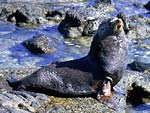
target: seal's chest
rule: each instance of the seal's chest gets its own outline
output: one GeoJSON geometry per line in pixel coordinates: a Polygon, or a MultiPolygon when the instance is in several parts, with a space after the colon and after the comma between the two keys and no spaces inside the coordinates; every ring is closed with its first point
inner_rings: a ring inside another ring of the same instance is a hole
{"type": "Polygon", "coordinates": [[[102,41],[102,46],[105,48],[111,48],[109,49],[113,48],[117,48],[115,49],[119,48],[118,49],[126,45],[124,44],[126,43],[125,40],[124,40],[119,37],[109,37],[105,39],[102,41]]]}

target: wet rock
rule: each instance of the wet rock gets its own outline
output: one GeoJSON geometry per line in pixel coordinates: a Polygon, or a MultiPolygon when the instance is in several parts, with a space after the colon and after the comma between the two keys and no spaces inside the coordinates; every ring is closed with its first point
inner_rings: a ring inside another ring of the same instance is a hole
{"type": "Polygon", "coordinates": [[[46,4],[38,3],[40,4],[35,3],[23,2],[9,2],[5,3],[1,3],[0,6],[0,19],[2,20],[9,21],[15,23],[20,26],[26,26],[40,24],[48,24],[50,20],[52,23],[53,21],[55,22],[61,19],[63,19],[64,16],[66,11],[70,9],[73,6],[58,5],[46,4]]]}
{"type": "Polygon", "coordinates": [[[150,63],[146,63],[135,61],[130,64],[128,64],[129,69],[136,71],[143,72],[150,69],[150,63]]]}
{"type": "Polygon", "coordinates": [[[66,113],[66,111],[63,106],[57,105],[55,105],[46,112],[48,113],[66,113]]]}
{"type": "Polygon", "coordinates": [[[4,20],[16,23],[17,24],[25,23],[27,24],[31,23],[29,24],[33,23],[31,24],[35,23],[35,20],[41,17],[42,17],[46,16],[44,15],[44,11],[42,5],[38,5],[30,3],[31,4],[27,3],[22,4],[20,3],[2,3],[0,6],[1,11],[0,12],[1,15],[0,16],[1,19],[4,20]]]}
{"type": "Polygon", "coordinates": [[[124,74],[122,81],[123,79],[123,85],[125,86],[127,97],[127,102],[129,102],[133,105],[137,105],[136,106],[144,103],[145,105],[146,103],[147,102],[142,99],[150,99],[150,75],[148,74],[141,73],[134,71],[126,71],[125,76],[124,74]]]}
{"type": "Polygon", "coordinates": [[[29,2],[42,3],[65,3],[69,2],[67,3],[74,2],[80,2],[85,0],[39,0],[41,1],[33,0],[4,0],[7,2],[29,2]]]}
{"type": "Polygon", "coordinates": [[[132,6],[134,6],[138,8],[143,8],[144,5],[141,3],[136,2],[132,4],[134,5],[132,6]]]}
{"type": "Polygon", "coordinates": [[[112,0],[95,0],[97,4],[98,3],[107,3],[111,4],[112,2],[112,0]]]}
{"type": "Polygon", "coordinates": [[[47,11],[47,13],[45,15],[47,20],[55,20],[57,22],[61,21],[64,15],[63,15],[62,11],[58,10],[53,10],[55,11],[47,11]]]}
{"type": "Polygon", "coordinates": [[[150,1],[143,6],[148,10],[150,10],[150,1]]]}
{"type": "Polygon", "coordinates": [[[0,106],[0,113],[30,113],[28,111],[22,110],[18,110],[13,107],[5,106],[0,106]]]}
{"type": "Polygon", "coordinates": [[[70,10],[66,13],[65,19],[61,21],[61,23],[59,25],[58,29],[64,36],[65,37],[72,37],[85,36],[89,36],[93,35],[97,31],[99,24],[104,17],[109,16],[109,14],[112,10],[110,12],[110,6],[105,4],[105,5],[99,4],[101,5],[98,5],[94,7],[90,6],[92,7],[75,7],[70,10]],[[107,10],[106,8],[107,6],[107,10]],[[106,13],[107,11],[107,15],[106,13]]]}
{"type": "Polygon", "coordinates": [[[149,25],[150,21],[150,18],[140,15],[136,15],[138,16],[131,16],[128,18],[129,22],[130,33],[129,31],[128,36],[128,37],[132,39],[136,39],[136,40],[140,39],[144,39],[148,38],[148,37],[150,34],[149,30],[150,31],[149,25]]]}
{"type": "Polygon", "coordinates": [[[12,92],[8,92],[0,94],[0,111],[7,113],[7,112],[14,113],[24,113],[35,112],[37,108],[38,108],[46,103],[48,103],[48,99],[46,95],[42,94],[34,93],[25,92],[21,91],[10,91],[12,92]]]}
{"type": "Polygon", "coordinates": [[[22,12],[19,10],[16,11],[16,12],[11,15],[8,16],[8,21],[10,21],[18,23],[28,23],[29,19],[27,15],[26,15],[22,12]]]}
{"type": "Polygon", "coordinates": [[[149,91],[143,87],[143,85],[141,83],[139,84],[136,82],[132,84],[132,89],[130,90],[128,90],[127,102],[128,100],[131,104],[132,102],[132,105],[137,106],[141,104],[145,104],[146,103],[144,99],[145,98],[150,99],[150,91],[149,91]]]}
{"type": "MultiPolygon", "coordinates": [[[[82,112],[87,112],[85,113],[92,112],[97,113],[97,112],[101,113],[103,112],[114,113],[118,112],[119,113],[126,113],[126,95],[130,96],[129,95],[129,90],[133,91],[131,90],[137,91],[135,90],[138,86],[145,90],[139,90],[142,92],[140,93],[142,100],[150,97],[148,96],[141,96],[146,92],[150,92],[150,84],[149,79],[150,81],[150,76],[147,74],[140,73],[135,71],[131,71],[127,70],[124,74],[122,79],[121,80],[117,85],[115,89],[115,91],[113,95],[113,100],[112,104],[103,104],[95,99],[90,97],[78,98],[80,97],[72,98],[63,98],[51,96],[48,97],[43,94],[32,93],[30,92],[11,91],[4,93],[0,93],[0,100],[4,100],[0,102],[1,104],[0,111],[5,110],[14,110],[16,111],[11,113],[21,113],[22,113],[21,110],[24,110],[23,113],[26,111],[27,113],[32,111],[35,110],[36,112],[43,113],[49,112],[50,113],[55,113],[59,111],[63,113],[82,112]],[[120,91],[124,89],[124,92],[120,91]],[[44,103],[48,101],[48,103],[44,103]],[[13,108],[12,106],[13,103],[13,108]]],[[[5,78],[6,77],[14,75],[19,77],[20,79],[23,76],[29,75],[29,74],[32,69],[28,69],[24,70],[25,69],[21,69],[17,70],[13,70],[15,71],[7,70],[6,72],[1,71],[5,78]]],[[[147,108],[145,107],[139,110],[142,112],[147,108]]],[[[145,101],[142,102],[146,103],[145,101]]],[[[135,101],[134,98],[133,101],[135,101]]]]}
{"type": "Polygon", "coordinates": [[[35,54],[39,54],[48,53],[48,54],[53,52],[54,50],[50,45],[50,41],[48,37],[44,35],[39,35],[35,36],[31,39],[27,40],[22,43],[29,51],[35,54]]]}

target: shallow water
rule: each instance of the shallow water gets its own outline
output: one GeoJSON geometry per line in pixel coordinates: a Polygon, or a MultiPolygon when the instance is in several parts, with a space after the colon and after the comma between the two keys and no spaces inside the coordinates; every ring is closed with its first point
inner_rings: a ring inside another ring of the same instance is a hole
{"type": "MultiPolygon", "coordinates": [[[[58,61],[68,60],[81,57],[87,53],[89,45],[88,46],[84,45],[79,45],[78,43],[80,42],[74,40],[70,40],[68,41],[63,39],[62,35],[57,31],[57,25],[49,26],[45,26],[29,29],[23,28],[19,28],[14,25],[10,23],[0,22],[0,25],[5,27],[0,27],[0,67],[1,69],[10,68],[22,68],[29,67],[42,66],[50,63],[54,61],[58,61]],[[56,50],[55,52],[51,54],[41,55],[35,55],[30,53],[21,43],[25,40],[32,38],[32,37],[37,35],[39,34],[44,34],[49,37],[50,41],[50,45],[56,50]]],[[[90,40],[90,37],[89,39],[86,40],[90,40]]]]}
{"type": "MultiPolygon", "coordinates": [[[[4,22],[0,22],[0,67],[1,69],[12,68],[22,68],[40,66],[46,65],[54,61],[60,61],[69,60],[77,58],[84,56],[88,53],[90,42],[93,39],[89,37],[82,37],[75,39],[70,39],[64,40],[62,36],[58,31],[57,29],[58,25],[50,25],[33,28],[28,29],[26,28],[19,28],[17,27],[13,24],[4,22]],[[52,47],[56,50],[54,53],[45,55],[35,55],[30,53],[21,43],[25,40],[32,38],[32,37],[37,35],[38,34],[44,34],[49,37],[51,41],[50,42],[52,47]]],[[[143,8],[136,8],[133,4],[132,0],[126,0],[128,1],[120,0],[114,0],[114,6],[115,6],[117,10],[111,15],[115,15],[118,12],[124,12],[127,16],[139,14],[147,12],[148,11],[143,8]]],[[[133,47],[133,43],[131,41],[130,46],[130,58],[140,59],[142,61],[149,61],[150,63],[150,54],[149,49],[133,47]]],[[[73,4],[76,5],[81,5],[79,6],[86,5],[93,5],[94,1],[92,0],[88,2],[78,3],[73,4]]],[[[140,0],[142,1],[135,0],[137,4],[138,3],[147,3],[147,0],[140,0]]],[[[145,42],[146,43],[150,42],[148,38],[145,42]]]]}
{"type": "Polygon", "coordinates": [[[137,4],[145,4],[149,1],[147,0],[112,0],[114,1],[114,5],[117,10],[118,11],[114,13],[116,14],[118,12],[124,12],[126,16],[136,15],[139,14],[143,14],[147,12],[149,12],[145,9],[140,7],[135,6],[137,5],[132,5],[136,3],[137,4]]]}

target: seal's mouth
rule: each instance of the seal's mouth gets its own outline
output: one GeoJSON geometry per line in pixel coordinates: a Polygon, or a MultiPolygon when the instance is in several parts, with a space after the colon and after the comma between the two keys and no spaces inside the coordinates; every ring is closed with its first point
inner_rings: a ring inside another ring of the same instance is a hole
{"type": "Polygon", "coordinates": [[[115,32],[118,32],[122,27],[123,29],[123,23],[121,19],[117,19],[116,21],[116,25],[115,32]]]}
{"type": "Polygon", "coordinates": [[[122,26],[123,28],[123,23],[121,19],[119,19],[118,18],[117,23],[116,27],[117,25],[117,30],[119,30],[122,26]]]}
{"type": "Polygon", "coordinates": [[[124,25],[122,20],[116,17],[112,20],[110,21],[113,23],[115,23],[114,32],[118,32],[121,28],[123,28],[124,25]]]}

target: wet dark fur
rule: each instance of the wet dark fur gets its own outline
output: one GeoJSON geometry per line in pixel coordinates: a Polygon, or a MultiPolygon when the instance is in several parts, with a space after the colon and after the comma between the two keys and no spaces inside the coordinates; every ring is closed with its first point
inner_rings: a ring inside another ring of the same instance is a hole
{"type": "Polygon", "coordinates": [[[26,90],[40,92],[47,93],[51,95],[73,95],[82,96],[91,95],[95,94],[100,90],[102,81],[106,80],[107,75],[113,79],[112,86],[116,85],[121,78],[124,71],[126,67],[127,59],[128,48],[127,45],[126,36],[123,30],[121,30],[117,32],[113,32],[114,26],[116,23],[114,22],[110,27],[110,20],[106,20],[100,24],[98,31],[93,40],[91,46],[90,50],[88,55],[82,58],[70,61],[63,62],[59,62],[51,64],[38,70],[32,74],[18,81],[14,81],[8,80],[9,85],[14,89],[17,90],[26,90]],[[104,28],[104,31],[100,31],[103,30],[104,28]]]}

